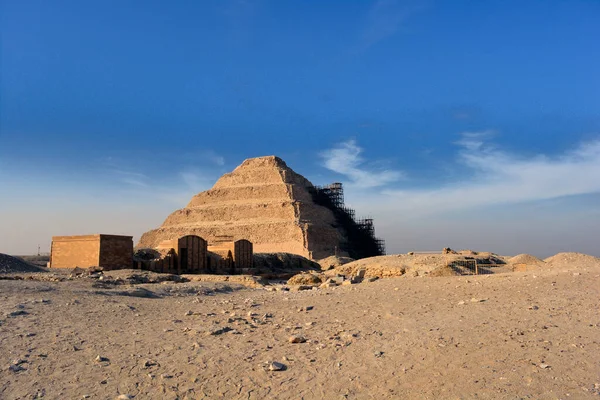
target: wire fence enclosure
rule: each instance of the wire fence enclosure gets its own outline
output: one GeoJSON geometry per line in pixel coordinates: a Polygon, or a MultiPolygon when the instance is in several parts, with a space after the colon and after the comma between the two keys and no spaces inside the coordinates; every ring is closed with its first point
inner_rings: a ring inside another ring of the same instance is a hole
{"type": "Polygon", "coordinates": [[[478,263],[476,259],[454,259],[446,258],[446,266],[452,269],[456,272],[462,275],[477,275],[490,274],[494,273],[489,269],[493,265],[487,264],[482,264],[478,263]]]}

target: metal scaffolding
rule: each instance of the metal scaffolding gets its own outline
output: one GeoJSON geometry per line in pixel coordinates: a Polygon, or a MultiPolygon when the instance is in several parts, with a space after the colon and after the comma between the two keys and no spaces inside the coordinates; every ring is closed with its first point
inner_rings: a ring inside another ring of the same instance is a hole
{"type": "Polygon", "coordinates": [[[353,254],[355,258],[361,258],[385,254],[385,244],[383,240],[375,237],[374,223],[372,218],[368,218],[356,219],[356,215],[355,210],[345,206],[344,201],[344,196],[342,183],[336,182],[329,185],[315,187],[313,193],[316,203],[331,209],[335,216],[337,221],[343,228],[346,232],[348,237],[348,242],[345,250],[353,254]]]}

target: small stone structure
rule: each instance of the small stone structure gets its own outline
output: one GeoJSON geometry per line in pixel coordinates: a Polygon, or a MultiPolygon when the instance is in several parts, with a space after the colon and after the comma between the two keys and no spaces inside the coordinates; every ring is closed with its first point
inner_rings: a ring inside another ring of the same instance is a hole
{"type": "Polygon", "coordinates": [[[196,235],[186,235],[178,238],[163,240],[153,250],[145,250],[144,254],[151,254],[152,259],[137,258],[135,264],[136,268],[158,272],[181,274],[191,274],[196,273],[207,274],[214,273],[223,274],[246,273],[253,265],[253,244],[245,239],[235,241],[230,237],[222,237],[209,246],[206,240],[196,235]]]}
{"type": "Polygon", "coordinates": [[[211,263],[214,262],[217,270],[224,270],[230,273],[241,273],[246,271],[253,266],[253,246],[251,242],[247,240],[242,239],[235,241],[231,240],[227,241],[219,241],[208,246],[208,250],[211,254],[211,263]]]}
{"type": "Polygon", "coordinates": [[[193,235],[187,235],[182,237],[163,241],[157,246],[157,250],[169,250],[173,249],[173,252],[176,257],[177,273],[208,273],[207,256],[207,242],[201,237],[193,235]]]}
{"type": "Polygon", "coordinates": [[[89,267],[98,266],[108,270],[128,268],[132,268],[133,262],[133,243],[132,236],[109,235],[103,234],[94,234],[92,235],[64,236],[54,236],[52,239],[50,263],[50,268],[69,268],[80,267],[84,268],[89,267]]]}

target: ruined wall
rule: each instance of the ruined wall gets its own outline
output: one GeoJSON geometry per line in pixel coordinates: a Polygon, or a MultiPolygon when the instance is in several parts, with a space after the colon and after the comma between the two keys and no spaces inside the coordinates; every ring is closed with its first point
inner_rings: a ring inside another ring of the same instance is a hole
{"type": "Polygon", "coordinates": [[[99,261],[98,265],[107,270],[132,268],[133,262],[133,242],[131,236],[104,235],[100,235],[100,248],[99,261]]]}
{"type": "Polygon", "coordinates": [[[50,268],[69,268],[80,267],[85,268],[99,265],[100,249],[100,235],[82,235],[78,236],[56,236],[52,238],[50,268]]]}

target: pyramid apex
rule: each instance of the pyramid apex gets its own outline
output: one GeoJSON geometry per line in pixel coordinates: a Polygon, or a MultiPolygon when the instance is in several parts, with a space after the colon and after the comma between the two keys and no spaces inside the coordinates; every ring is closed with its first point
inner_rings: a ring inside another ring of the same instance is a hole
{"type": "Polygon", "coordinates": [[[238,168],[252,166],[266,166],[270,165],[275,166],[281,168],[287,168],[287,165],[284,160],[277,156],[273,155],[265,156],[245,159],[242,163],[238,168]]]}

